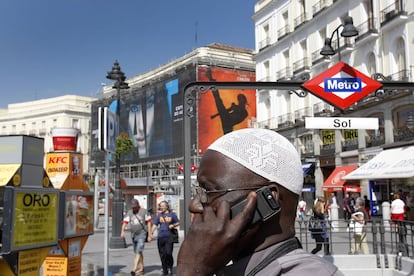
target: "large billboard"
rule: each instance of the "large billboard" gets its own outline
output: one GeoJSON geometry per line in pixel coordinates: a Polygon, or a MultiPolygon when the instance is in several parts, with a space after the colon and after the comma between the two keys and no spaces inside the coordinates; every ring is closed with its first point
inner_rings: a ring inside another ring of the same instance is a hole
{"type": "MultiPolygon", "coordinates": [[[[215,140],[225,134],[234,130],[248,127],[248,122],[256,117],[256,92],[254,89],[246,90],[234,90],[228,89],[224,90],[212,89],[205,93],[199,93],[198,112],[198,145],[199,153],[204,153],[207,147],[215,140]]],[[[255,72],[228,69],[206,66],[198,66],[198,81],[212,81],[241,82],[239,81],[251,82],[255,81],[255,72]]]]}
{"type": "MultiPolygon", "coordinates": [[[[165,79],[161,79],[149,83],[141,87],[135,87],[130,84],[131,88],[127,91],[121,90],[120,113],[120,134],[131,138],[135,147],[132,152],[126,155],[121,157],[121,162],[134,164],[151,160],[182,157],[183,153],[183,96],[184,87],[189,83],[195,80],[195,66],[193,69],[189,68],[174,75],[165,75],[165,79]]],[[[99,107],[108,106],[110,110],[116,114],[117,110],[117,99],[114,97],[110,99],[103,99],[94,103],[92,110],[92,131],[95,131],[94,139],[92,139],[92,150],[96,152],[95,157],[95,167],[103,166],[104,155],[97,151],[97,131],[98,127],[97,116],[97,111],[99,107]]],[[[194,117],[193,124],[195,127],[195,119],[194,117]]],[[[193,135],[195,138],[195,129],[193,135]]]]}

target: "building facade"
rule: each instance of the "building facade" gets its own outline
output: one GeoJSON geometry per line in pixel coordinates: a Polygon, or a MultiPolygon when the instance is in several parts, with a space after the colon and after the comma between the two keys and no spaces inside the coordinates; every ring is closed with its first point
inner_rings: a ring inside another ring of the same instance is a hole
{"type": "Polygon", "coordinates": [[[66,95],[58,97],[38,100],[20,103],[9,104],[7,109],[0,110],[0,135],[29,135],[44,138],[44,153],[53,152],[53,142],[51,132],[52,128],[76,128],[80,130],[78,138],[77,151],[83,155],[83,171],[85,175],[92,174],[89,170],[89,156],[91,107],[91,103],[96,100],[95,98],[72,95],[66,95]]]}
{"type": "MultiPolygon", "coordinates": [[[[413,82],[414,46],[414,2],[401,0],[352,0],[348,1],[328,0],[263,0],[257,2],[252,18],[255,24],[256,52],[254,57],[256,64],[256,74],[258,81],[277,81],[283,79],[307,80],[320,74],[338,62],[343,61],[368,76],[381,80],[413,82]],[[354,25],[358,30],[358,35],[354,37],[341,37],[345,19],[352,16],[354,25]],[[331,56],[322,56],[320,52],[327,38],[332,38],[331,45],[337,54],[331,56]]],[[[341,198],[348,186],[351,192],[355,189],[363,195],[367,195],[373,200],[384,201],[389,200],[389,195],[399,190],[408,191],[413,189],[410,179],[384,179],[373,181],[366,179],[347,181],[339,181],[338,186],[333,189],[325,188],[326,181],[336,168],[343,166],[359,166],[367,162],[382,151],[392,147],[404,147],[414,142],[414,100],[413,91],[407,88],[398,90],[378,90],[345,110],[341,111],[309,93],[304,97],[298,97],[300,91],[262,90],[257,91],[257,127],[267,127],[275,130],[287,137],[296,145],[304,164],[311,164],[315,167],[310,178],[305,177],[305,186],[310,191],[316,191],[316,196],[334,190],[341,198]],[[361,130],[305,129],[304,118],[321,116],[350,117],[374,117],[379,119],[379,130],[361,130]]]]}
{"type": "MultiPolygon", "coordinates": [[[[255,65],[252,58],[253,50],[214,43],[197,49],[169,63],[143,74],[126,78],[129,88],[119,90],[120,133],[132,139],[134,146],[132,152],[121,156],[121,178],[126,182],[122,192],[126,197],[126,203],[129,196],[142,194],[143,191],[149,195],[156,195],[158,199],[168,200],[173,208],[178,211],[179,199],[183,199],[183,174],[182,169],[184,147],[191,147],[194,178],[199,162],[199,158],[213,141],[227,131],[240,128],[252,126],[252,122],[256,120],[256,90],[234,90],[216,91],[207,87],[202,93],[198,93],[195,107],[191,121],[191,145],[183,145],[183,96],[186,85],[193,82],[236,81],[255,81],[255,65]],[[236,123],[230,123],[223,127],[224,118],[223,112],[232,112],[236,114],[234,106],[240,107],[244,111],[236,123]]],[[[104,152],[98,150],[97,140],[98,130],[97,114],[99,107],[108,107],[112,112],[117,113],[118,91],[107,85],[103,90],[103,97],[92,104],[92,157],[90,166],[102,173],[104,169],[104,152]]],[[[111,170],[115,164],[111,162],[111,170]]],[[[155,202],[150,198],[149,202],[155,202]]]]}

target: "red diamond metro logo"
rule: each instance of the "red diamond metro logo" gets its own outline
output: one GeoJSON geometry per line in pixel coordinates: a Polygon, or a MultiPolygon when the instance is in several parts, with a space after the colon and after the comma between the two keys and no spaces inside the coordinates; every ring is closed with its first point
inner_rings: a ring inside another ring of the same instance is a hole
{"type": "Polygon", "coordinates": [[[365,75],[356,69],[343,62],[340,62],[302,85],[306,89],[316,96],[342,110],[343,110],[355,103],[371,93],[382,87],[383,84],[365,75]]]}

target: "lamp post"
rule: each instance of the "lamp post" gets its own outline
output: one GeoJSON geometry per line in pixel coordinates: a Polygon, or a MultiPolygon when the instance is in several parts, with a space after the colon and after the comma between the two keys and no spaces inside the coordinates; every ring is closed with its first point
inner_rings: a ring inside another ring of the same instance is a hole
{"type": "Polygon", "coordinates": [[[343,28],[341,35],[343,37],[351,37],[356,36],[358,35],[358,31],[354,25],[353,26],[353,21],[352,17],[349,16],[344,19],[344,24],[340,24],[332,33],[330,38],[326,38],[324,47],[321,49],[320,54],[324,56],[333,55],[336,53],[331,44],[332,42],[333,37],[336,33],[337,41],[338,60],[341,61],[340,45],[339,28],[343,28]]]}
{"type": "MultiPolygon", "coordinates": [[[[114,195],[112,201],[112,235],[110,241],[110,248],[125,248],[126,246],[125,238],[120,237],[123,215],[123,199],[121,189],[120,180],[120,158],[119,154],[116,154],[115,188],[114,195]]],[[[112,70],[108,73],[106,77],[111,80],[114,80],[115,82],[112,88],[115,88],[117,93],[117,101],[116,108],[117,124],[116,128],[118,137],[120,133],[120,89],[129,89],[128,83],[125,82],[126,77],[122,71],[117,60],[113,64],[112,70]]]]}

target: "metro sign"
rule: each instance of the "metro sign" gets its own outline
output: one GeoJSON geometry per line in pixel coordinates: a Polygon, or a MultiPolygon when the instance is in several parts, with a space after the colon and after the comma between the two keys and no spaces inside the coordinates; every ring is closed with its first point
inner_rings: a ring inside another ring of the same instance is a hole
{"type": "Polygon", "coordinates": [[[340,109],[343,110],[373,92],[382,87],[382,83],[378,82],[362,73],[354,68],[343,62],[340,62],[302,85],[306,89],[316,96],[335,106],[340,109]]]}

